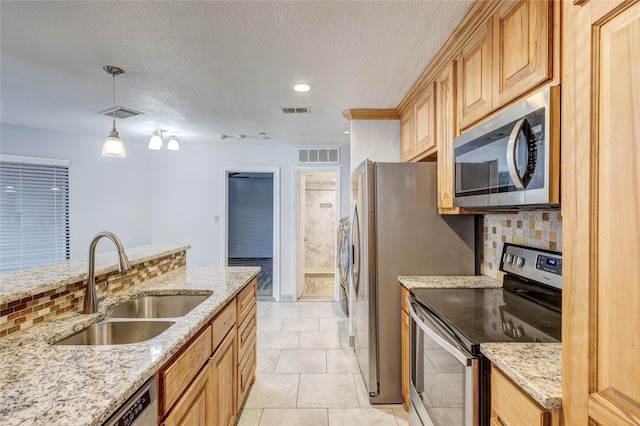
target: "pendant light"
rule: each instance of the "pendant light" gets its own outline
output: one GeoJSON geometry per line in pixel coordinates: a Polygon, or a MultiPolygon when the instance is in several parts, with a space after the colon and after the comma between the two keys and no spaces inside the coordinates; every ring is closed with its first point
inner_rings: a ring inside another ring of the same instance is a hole
{"type": "Polygon", "coordinates": [[[167,150],[178,151],[179,149],[179,139],[175,136],[172,135],[165,139],[163,135],[164,132],[168,131],[164,129],[155,129],[152,136],[149,141],[148,145],[148,149],[153,150],[160,150],[163,146],[164,142],[167,142],[167,150]]]}
{"type": "Polygon", "coordinates": [[[102,155],[112,157],[126,157],[126,150],[123,142],[119,137],[118,133],[115,126],[115,112],[116,108],[115,93],[115,77],[124,73],[124,71],[119,67],[107,65],[103,67],[104,71],[112,75],[113,77],[113,127],[109,135],[104,141],[102,151],[102,155]]]}

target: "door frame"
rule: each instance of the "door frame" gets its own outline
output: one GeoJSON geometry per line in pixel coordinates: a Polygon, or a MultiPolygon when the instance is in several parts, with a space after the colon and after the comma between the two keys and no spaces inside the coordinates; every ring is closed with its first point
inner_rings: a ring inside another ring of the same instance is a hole
{"type": "Polygon", "coordinates": [[[276,302],[280,301],[281,296],[280,273],[281,256],[280,255],[280,220],[280,167],[238,167],[224,166],[222,169],[223,190],[221,204],[222,208],[221,223],[221,264],[226,266],[228,261],[228,200],[228,177],[230,173],[272,173],[273,177],[273,231],[272,242],[273,246],[272,250],[273,254],[273,279],[272,296],[276,302]]]}
{"type": "MultiPolygon", "coordinates": [[[[335,211],[335,221],[333,229],[335,235],[341,218],[341,208],[340,204],[341,194],[341,167],[293,167],[294,196],[293,209],[293,214],[295,225],[293,240],[293,246],[296,253],[301,249],[299,243],[298,232],[299,228],[300,178],[301,174],[306,173],[334,173],[336,178],[335,211]]],[[[334,254],[333,258],[334,272],[334,301],[340,301],[340,278],[337,272],[336,255],[338,249],[337,244],[337,238],[334,238],[334,254]]],[[[295,280],[294,287],[296,302],[298,299],[298,276],[299,270],[298,259],[293,264],[293,276],[295,280]]]]}

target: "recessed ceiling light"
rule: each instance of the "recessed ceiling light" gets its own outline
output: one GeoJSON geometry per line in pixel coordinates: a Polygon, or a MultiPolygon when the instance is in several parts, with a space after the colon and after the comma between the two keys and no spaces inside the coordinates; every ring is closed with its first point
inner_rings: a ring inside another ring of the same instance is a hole
{"type": "Polygon", "coordinates": [[[298,83],[300,84],[296,84],[292,87],[294,91],[302,93],[310,91],[312,87],[311,85],[304,83],[298,83]]]}
{"type": "Polygon", "coordinates": [[[346,134],[350,134],[350,131],[345,131],[342,133],[346,134]]]}

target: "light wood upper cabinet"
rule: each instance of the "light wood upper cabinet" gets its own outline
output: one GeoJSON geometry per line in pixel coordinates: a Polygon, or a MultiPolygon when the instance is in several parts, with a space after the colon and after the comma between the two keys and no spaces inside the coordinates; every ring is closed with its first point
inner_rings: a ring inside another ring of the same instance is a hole
{"type": "Polygon", "coordinates": [[[438,157],[437,170],[438,198],[438,207],[441,213],[457,212],[453,205],[453,139],[457,135],[456,108],[456,71],[457,61],[452,61],[439,75],[436,82],[438,95],[437,102],[438,119],[437,144],[438,157]]]}
{"type": "Polygon", "coordinates": [[[552,2],[542,1],[510,0],[501,5],[494,15],[492,24],[493,34],[493,79],[493,97],[494,105],[498,107],[516,98],[530,89],[552,77],[553,44],[551,39],[553,22],[552,15],[552,2]]]}
{"type": "Polygon", "coordinates": [[[492,43],[493,37],[491,20],[479,30],[464,44],[458,58],[458,95],[460,128],[464,128],[488,114],[492,108],[492,43]]]}
{"type": "Polygon", "coordinates": [[[436,148],[436,96],[435,83],[431,83],[426,88],[419,99],[418,99],[414,108],[415,132],[415,147],[414,154],[418,155],[429,151],[433,152],[436,148]]]}
{"type": "Polygon", "coordinates": [[[577,5],[572,2],[563,3],[562,171],[563,247],[563,407],[566,425],[640,425],[640,277],[637,260],[640,253],[640,1],[590,1],[577,5]]]}
{"type": "Polygon", "coordinates": [[[414,156],[415,149],[414,136],[414,119],[413,109],[412,109],[400,118],[400,155],[401,161],[406,162],[410,161],[414,156]]]}

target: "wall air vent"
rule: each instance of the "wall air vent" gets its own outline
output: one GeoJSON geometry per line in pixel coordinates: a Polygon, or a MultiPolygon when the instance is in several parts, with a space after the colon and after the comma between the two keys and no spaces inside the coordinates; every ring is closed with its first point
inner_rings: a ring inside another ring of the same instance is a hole
{"type": "Polygon", "coordinates": [[[339,165],[340,163],[340,148],[331,147],[327,148],[298,148],[298,164],[339,165]]]}
{"type": "Polygon", "coordinates": [[[280,107],[283,114],[306,114],[310,113],[310,108],[308,107],[280,107]]]}
{"type": "Polygon", "coordinates": [[[144,114],[144,113],[127,108],[120,106],[115,106],[103,111],[100,111],[99,114],[103,114],[107,116],[112,117],[115,111],[115,117],[121,119],[139,115],[144,114]]]}

